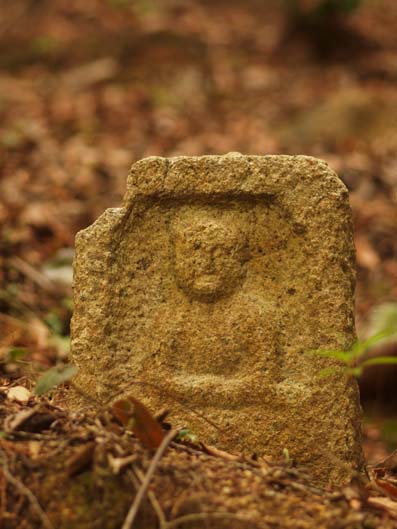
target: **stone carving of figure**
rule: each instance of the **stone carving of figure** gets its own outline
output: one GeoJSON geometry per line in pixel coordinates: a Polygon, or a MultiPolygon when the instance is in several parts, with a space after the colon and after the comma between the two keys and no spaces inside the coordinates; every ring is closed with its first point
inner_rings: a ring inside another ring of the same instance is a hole
{"type": "Polygon", "coordinates": [[[249,288],[248,281],[250,253],[246,224],[241,214],[229,209],[190,205],[178,210],[170,226],[170,241],[171,245],[170,270],[174,277],[177,301],[158,316],[163,322],[166,317],[169,329],[152,357],[158,368],[166,370],[169,374],[170,386],[183,393],[184,389],[201,383],[214,393],[226,381],[230,398],[235,391],[237,400],[248,376],[252,382],[254,371],[259,380],[268,383],[275,380],[281,359],[277,357],[277,326],[274,306],[249,288]]]}

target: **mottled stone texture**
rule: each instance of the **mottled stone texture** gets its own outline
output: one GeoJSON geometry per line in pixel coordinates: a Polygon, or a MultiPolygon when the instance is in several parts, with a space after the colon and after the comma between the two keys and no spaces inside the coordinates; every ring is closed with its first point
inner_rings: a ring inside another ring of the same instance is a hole
{"type": "Polygon", "coordinates": [[[354,340],[353,294],[354,286],[354,251],[347,189],[324,162],[305,156],[244,156],[234,153],[223,156],[148,158],[133,165],[130,173],[123,208],[107,210],[93,225],[77,234],[75,273],[75,308],[72,343],[73,358],[80,370],[75,384],[102,404],[126,391],[141,399],[154,411],[166,407],[171,410],[170,421],[175,425],[187,425],[205,441],[222,449],[282,457],[284,449],[319,482],[334,484],[346,483],[362,464],[360,440],[360,413],[357,384],[340,369],[326,378],[319,373],[331,361],[306,352],[316,348],[349,348],[354,340]]]}

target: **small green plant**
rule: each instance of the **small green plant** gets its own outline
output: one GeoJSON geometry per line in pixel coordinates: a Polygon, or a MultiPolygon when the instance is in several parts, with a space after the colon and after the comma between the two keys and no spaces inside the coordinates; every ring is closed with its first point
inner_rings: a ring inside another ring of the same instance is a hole
{"type": "MultiPolygon", "coordinates": [[[[370,356],[366,353],[373,347],[387,344],[391,342],[397,342],[397,303],[393,302],[388,302],[375,307],[371,315],[369,326],[371,336],[365,340],[358,340],[349,351],[331,350],[321,350],[311,351],[311,353],[324,357],[340,361],[344,366],[347,373],[356,376],[361,376],[365,368],[376,365],[397,364],[397,356],[370,356]]],[[[325,375],[335,373],[336,367],[329,367],[320,372],[321,375],[325,375]]]]}
{"type": "Polygon", "coordinates": [[[178,441],[185,441],[193,444],[197,444],[198,442],[198,436],[191,431],[190,429],[186,428],[182,428],[178,433],[176,437],[177,442],[178,441]]]}
{"type": "MultiPolygon", "coordinates": [[[[365,340],[358,340],[349,351],[333,350],[320,350],[310,351],[310,353],[324,357],[340,361],[344,366],[345,371],[349,374],[356,376],[361,376],[365,368],[375,365],[397,364],[397,356],[379,356],[369,357],[365,355],[370,348],[383,342],[384,340],[397,335],[394,330],[390,330],[378,333],[365,340]]],[[[320,373],[321,376],[326,376],[335,373],[337,369],[336,367],[329,367],[324,369],[320,373]]]]}

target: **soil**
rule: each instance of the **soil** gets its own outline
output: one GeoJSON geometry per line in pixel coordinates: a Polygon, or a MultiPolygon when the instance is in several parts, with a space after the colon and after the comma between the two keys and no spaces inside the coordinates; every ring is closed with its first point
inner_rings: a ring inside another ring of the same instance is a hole
{"type": "MultiPolygon", "coordinates": [[[[0,412],[3,434],[0,440],[0,457],[3,468],[0,481],[0,517],[3,529],[33,529],[37,527],[68,529],[112,529],[125,527],[128,512],[141,487],[154,456],[155,450],[147,448],[129,431],[118,424],[108,410],[95,414],[88,411],[71,413],[61,405],[65,394],[54,395],[57,405],[45,398],[31,397],[28,403],[11,402],[2,387],[0,412]]],[[[277,462],[262,458],[233,455],[198,443],[172,442],[156,466],[147,494],[140,503],[134,525],[138,529],[204,528],[239,528],[243,529],[270,528],[397,528],[397,513],[392,502],[378,496],[363,477],[346,487],[327,490],[314,486],[302,468],[296,468],[286,455],[285,460],[277,462]]]]}

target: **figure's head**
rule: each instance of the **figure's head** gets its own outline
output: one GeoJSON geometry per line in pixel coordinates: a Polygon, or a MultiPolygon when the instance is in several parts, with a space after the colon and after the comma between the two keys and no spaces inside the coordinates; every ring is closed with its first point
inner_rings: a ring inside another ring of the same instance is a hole
{"type": "Polygon", "coordinates": [[[171,226],[171,238],[173,245],[173,261],[176,283],[189,297],[206,301],[230,294],[244,280],[246,273],[246,263],[249,257],[248,242],[245,234],[239,225],[235,213],[217,209],[188,207],[179,211],[171,226]]]}

